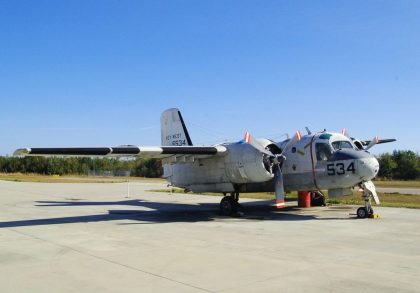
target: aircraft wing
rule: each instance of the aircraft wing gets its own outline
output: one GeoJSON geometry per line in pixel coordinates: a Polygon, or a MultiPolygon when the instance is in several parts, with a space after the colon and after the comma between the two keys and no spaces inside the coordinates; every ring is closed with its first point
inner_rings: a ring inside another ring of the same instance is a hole
{"type": "Polygon", "coordinates": [[[45,156],[50,157],[54,156],[59,157],[91,157],[95,156],[108,157],[118,157],[141,156],[151,158],[167,158],[172,157],[180,159],[193,158],[204,158],[223,154],[227,152],[227,149],[221,145],[217,145],[215,146],[155,146],[130,146],[108,147],[81,147],[59,148],[27,148],[19,149],[14,152],[14,156],[45,156]]]}

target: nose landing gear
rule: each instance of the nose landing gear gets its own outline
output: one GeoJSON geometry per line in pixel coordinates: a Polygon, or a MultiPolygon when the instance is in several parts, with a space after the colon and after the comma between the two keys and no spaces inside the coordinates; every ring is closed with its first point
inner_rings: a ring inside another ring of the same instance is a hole
{"type": "Polygon", "coordinates": [[[362,183],[360,187],[364,190],[362,196],[364,200],[365,204],[364,207],[359,207],[357,210],[357,217],[360,218],[379,218],[378,214],[374,213],[372,206],[371,199],[373,198],[376,204],[379,205],[380,203],[379,199],[377,195],[375,186],[374,185],[371,181],[366,182],[362,183]]]}

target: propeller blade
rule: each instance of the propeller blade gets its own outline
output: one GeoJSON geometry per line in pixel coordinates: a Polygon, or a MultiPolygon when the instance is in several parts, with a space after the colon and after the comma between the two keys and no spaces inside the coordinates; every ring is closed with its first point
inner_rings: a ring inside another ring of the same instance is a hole
{"type": "Polygon", "coordinates": [[[248,144],[250,143],[250,140],[251,136],[249,132],[248,131],[245,133],[244,142],[248,144]]]}
{"type": "Polygon", "coordinates": [[[284,191],[283,176],[279,166],[276,169],[274,181],[275,181],[275,189],[276,203],[276,207],[279,208],[285,208],[284,191]]]}
{"type": "Polygon", "coordinates": [[[346,128],[343,128],[342,131],[342,135],[346,136],[347,138],[347,132],[346,128]]]}
{"type": "Polygon", "coordinates": [[[255,148],[262,153],[263,153],[271,157],[274,156],[273,153],[272,153],[263,147],[258,141],[254,139],[248,131],[245,134],[245,136],[243,142],[249,144],[255,148]]]}
{"type": "MultiPolygon", "coordinates": [[[[395,139],[379,139],[377,143],[377,144],[381,144],[386,143],[394,142],[397,140],[395,139]]],[[[367,145],[372,142],[368,140],[367,141],[363,141],[364,146],[365,145],[367,145]]]]}
{"type": "Polygon", "coordinates": [[[378,143],[376,144],[380,144],[394,142],[397,140],[395,139],[379,139],[378,143]]]}
{"type": "Polygon", "coordinates": [[[365,149],[365,150],[369,150],[371,148],[375,145],[379,143],[379,139],[378,136],[375,136],[375,138],[371,140],[365,149]]]}

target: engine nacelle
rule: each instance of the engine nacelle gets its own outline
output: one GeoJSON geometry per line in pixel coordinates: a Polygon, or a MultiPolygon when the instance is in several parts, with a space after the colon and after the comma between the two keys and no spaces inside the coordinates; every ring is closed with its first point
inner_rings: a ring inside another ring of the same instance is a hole
{"type": "Polygon", "coordinates": [[[362,143],[359,139],[353,138],[351,138],[352,141],[356,147],[360,150],[364,150],[363,144],[362,143]]]}
{"type": "Polygon", "coordinates": [[[235,144],[226,146],[228,150],[228,153],[225,157],[225,163],[226,177],[233,183],[239,184],[242,183],[252,183],[270,181],[274,176],[269,158],[269,157],[248,144],[235,144]]]}

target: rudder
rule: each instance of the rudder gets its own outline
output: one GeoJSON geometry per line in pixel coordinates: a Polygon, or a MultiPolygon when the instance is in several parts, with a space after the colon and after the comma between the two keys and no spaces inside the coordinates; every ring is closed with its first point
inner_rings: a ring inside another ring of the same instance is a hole
{"type": "Polygon", "coordinates": [[[163,112],[161,116],[161,142],[162,146],[181,146],[186,145],[193,146],[192,142],[179,109],[175,108],[171,108],[163,112]]]}

